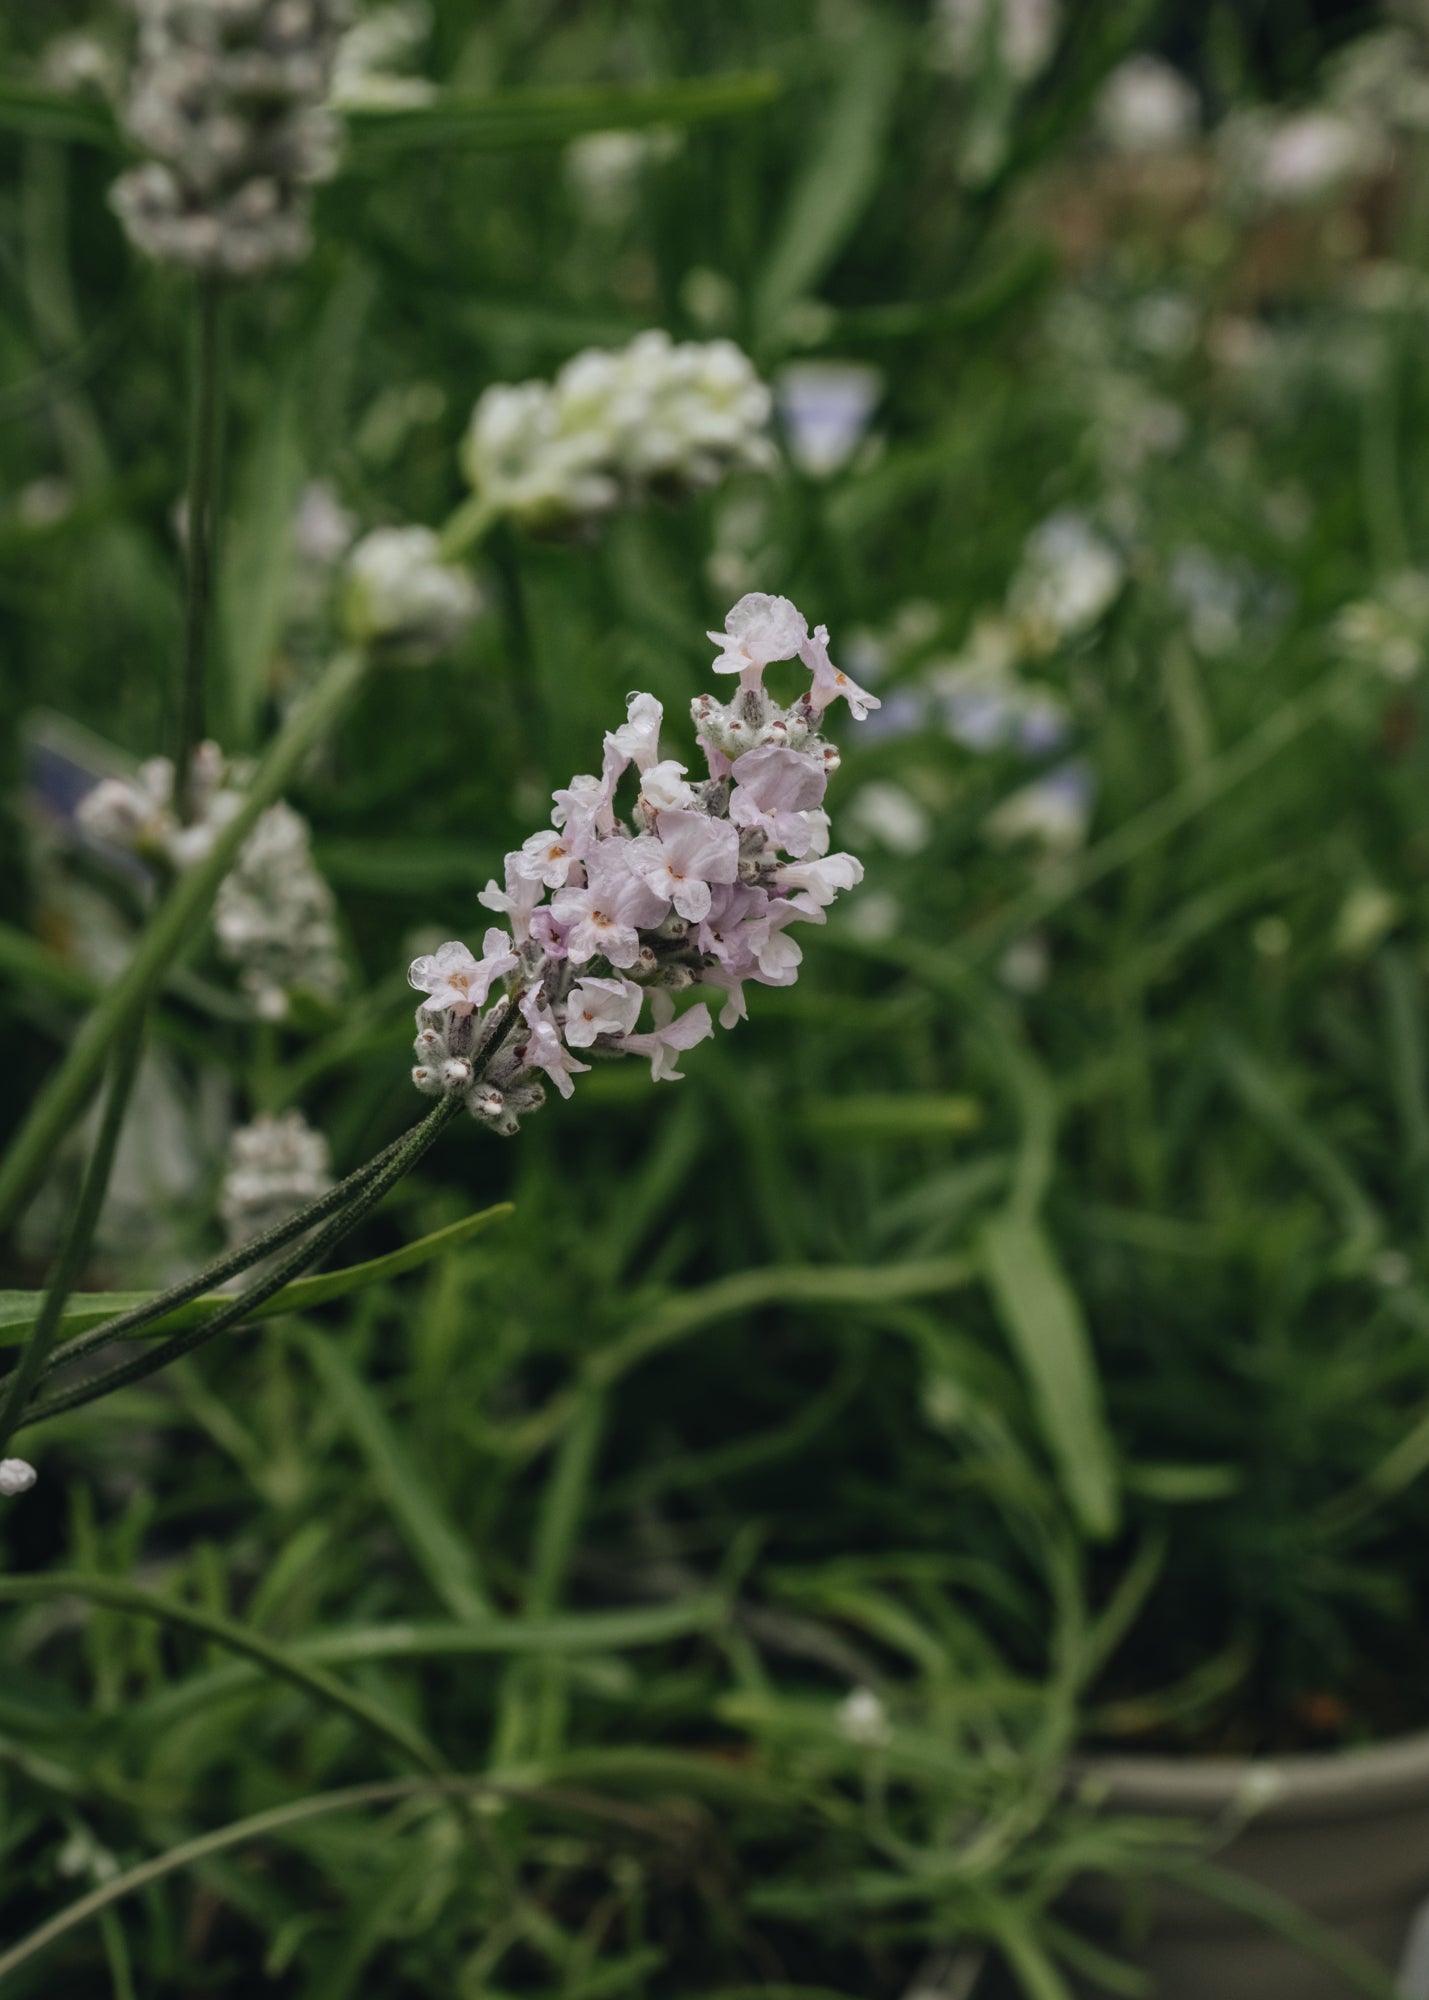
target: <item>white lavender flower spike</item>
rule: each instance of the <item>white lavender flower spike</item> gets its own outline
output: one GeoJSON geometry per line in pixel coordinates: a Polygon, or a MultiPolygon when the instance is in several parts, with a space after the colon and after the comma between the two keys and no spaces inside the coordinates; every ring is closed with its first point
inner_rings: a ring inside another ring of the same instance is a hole
{"type": "Polygon", "coordinates": [[[347,0],[140,0],[139,52],[123,122],[150,158],[117,179],[110,199],[131,239],[146,255],[208,275],[245,279],[302,259],[310,247],[306,188],[332,174],[336,161],[337,122],[324,105],[337,42],[348,16],[347,0]]]}
{"type": "Polygon", "coordinates": [[[679,1080],[679,1057],[715,1032],[708,999],[676,1002],[677,993],[714,995],[724,1028],[746,1017],[745,985],[788,985],[803,957],[791,925],[824,921],[827,905],[862,879],[862,866],[851,853],[831,853],[823,796],[837,754],[817,730],[833,696],[843,694],[856,718],[876,704],[832,665],[824,627],[810,637],[805,619],[787,599],[756,596],[739,601],[715,640],[724,648],[716,666],[741,678],[729,708],[703,694],[691,709],[709,776],[690,783],[686,765],[661,753],[662,705],[646,692],[629,696],[625,723],[605,735],[600,775],[583,774],[553,794],[552,822],[505,857],[503,889],[492,880],[478,900],[510,924],[486,929],[480,957],[455,939],[412,965],[408,979],[426,997],[417,1013],[415,1087],[430,1095],[463,1095],[472,1116],[504,1135],[544,1099],[543,1080],[568,1097],[592,1059],[634,1054],[648,1058],[655,1080],[679,1080]],[[813,682],[788,708],[778,708],[761,683],[766,664],[799,656],[813,682]],[[481,1057],[489,1035],[510,1024],[513,1005],[520,1021],[488,1062],[481,1057]]]}
{"type": "Polygon", "coordinates": [[[650,330],[617,352],[588,349],[567,362],[553,381],[491,386],[476,405],[462,452],[464,469],[482,506],[537,531],[565,532],[653,492],[673,494],[714,486],[733,469],[770,470],[777,460],[765,430],[773,400],[745,355],[729,341],[673,344],[662,330],[650,330]]]}

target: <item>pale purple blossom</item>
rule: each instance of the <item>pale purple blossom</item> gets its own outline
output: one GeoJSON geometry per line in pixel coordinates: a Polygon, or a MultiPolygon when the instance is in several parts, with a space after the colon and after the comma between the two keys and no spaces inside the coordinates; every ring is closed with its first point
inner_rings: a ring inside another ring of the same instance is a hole
{"type": "Polygon", "coordinates": [[[576,982],[566,1002],[565,1039],[570,1048],[587,1048],[603,1035],[625,1036],[633,1032],[644,1001],[643,989],[623,977],[610,978],[586,977],[576,982]]]}
{"type": "Polygon", "coordinates": [[[808,853],[815,834],[803,814],[820,806],[826,786],[826,772],[821,762],[807,754],[768,743],[745,753],[732,766],[735,785],[729,804],[730,819],[739,827],[761,830],[776,845],[797,857],[808,853]]]}
{"type": "Polygon", "coordinates": [[[609,735],[609,740],[626,760],[634,763],[642,773],[659,761],[659,737],[664,708],[655,696],[637,691],[628,697],[627,722],[609,735]]]}
{"type": "Polygon", "coordinates": [[[539,1069],[549,1078],[563,1098],[569,1098],[573,1090],[571,1076],[576,1073],[588,1073],[590,1066],[579,1062],[572,1056],[562,1039],[546,997],[541,988],[533,986],[526,991],[518,1004],[530,1035],[522,1051],[523,1067],[539,1069]]]}
{"type": "Polygon", "coordinates": [[[600,954],[616,967],[625,970],[637,963],[641,951],[640,929],[658,924],[667,912],[668,902],[653,891],[634,869],[622,843],[610,841],[592,847],[585,864],[587,879],[585,886],[564,888],[555,895],[551,907],[555,919],[570,928],[566,943],[570,959],[579,965],[600,954]]]}
{"type": "Polygon", "coordinates": [[[832,663],[828,650],[828,629],[821,624],[800,647],[800,658],[813,676],[810,698],[815,714],[821,716],[830,703],[840,696],[847,700],[852,715],[859,720],[865,719],[870,711],[881,706],[880,700],[860,687],[832,663]]]}
{"type": "Polygon", "coordinates": [[[780,867],[773,878],[775,886],[787,892],[798,892],[807,895],[817,907],[822,908],[832,903],[838,893],[856,887],[864,878],[863,864],[851,853],[842,852],[801,862],[789,862],[780,867]]]}
{"type": "Polygon", "coordinates": [[[504,915],[511,926],[513,938],[517,944],[523,943],[531,934],[533,916],[543,899],[543,880],[527,866],[524,852],[514,852],[505,858],[505,890],[490,879],[477,899],[483,907],[504,915]]]}
{"type": "Polygon", "coordinates": [[[764,669],[769,663],[794,658],[808,639],[807,622],[788,598],[751,592],[742,597],[729,612],[723,633],[711,631],[706,635],[723,650],[712,666],[717,673],[738,673],[742,688],[760,686],[764,669]]]}
{"type": "Polygon", "coordinates": [[[639,798],[647,813],[659,813],[691,808],[694,803],[694,790],[684,779],[687,767],[672,760],[666,760],[651,765],[642,771],[639,798]]]}
{"type": "Polygon", "coordinates": [[[483,957],[478,960],[464,943],[450,939],[433,954],[415,959],[408,970],[409,985],[427,994],[426,1006],[436,1012],[448,1010],[458,1014],[468,1014],[485,1004],[492,983],[517,966],[517,956],[506,933],[493,925],[483,936],[483,957]]]}
{"type": "Polygon", "coordinates": [[[656,896],[672,905],[678,914],[690,922],[699,922],[710,910],[712,884],[733,884],[738,873],[739,839],[735,826],[695,811],[677,810],[660,814],[658,836],[641,835],[630,846],[630,864],[656,896]]]}
{"type": "Polygon", "coordinates": [[[658,989],[651,995],[651,1010],[656,1024],[652,1031],[626,1035],[619,1045],[624,1052],[650,1057],[653,1080],[682,1080],[683,1073],[676,1068],[679,1055],[713,1034],[714,1025],[707,1005],[700,1001],[675,1017],[673,1001],[666,990],[658,989]]]}
{"type": "Polygon", "coordinates": [[[551,828],[535,833],[522,843],[520,853],[523,858],[521,866],[547,889],[565,888],[570,876],[571,865],[580,859],[574,840],[569,833],[551,828]]]}

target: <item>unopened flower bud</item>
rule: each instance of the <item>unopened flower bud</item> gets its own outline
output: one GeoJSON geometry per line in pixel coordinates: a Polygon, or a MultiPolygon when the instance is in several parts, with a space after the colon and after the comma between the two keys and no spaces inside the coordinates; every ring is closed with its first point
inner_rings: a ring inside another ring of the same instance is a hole
{"type": "Polygon", "coordinates": [[[471,1063],[463,1057],[449,1058],[441,1065],[440,1076],[443,1089],[449,1092],[453,1092],[466,1089],[471,1083],[473,1074],[471,1063]]]}
{"type": "Polygon", "coordinates": [[[412,1081],[418,1090],[426,1094],[443,1094],[444,1088],[439,1071],[424,1065],[416,1065],[411,1072],[412,1081]]]}

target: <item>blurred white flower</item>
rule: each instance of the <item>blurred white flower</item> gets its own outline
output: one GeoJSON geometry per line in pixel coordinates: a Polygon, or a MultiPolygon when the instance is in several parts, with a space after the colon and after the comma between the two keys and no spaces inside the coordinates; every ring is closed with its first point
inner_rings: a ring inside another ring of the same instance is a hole
{"type": "Polygon", "coordinates": [[[777,460],[764,430],[772,408],[770,394],[743,353],[729,341],[675,344],[659,329],[641,334],[622,351],[584,350],[565,365],[553,381],[490,387],[476,406],[463,448],[463,466],[480,500],[532,528],[561,529],[591,518],[653,491],[673,494],[714,485],[733,469],[770,470],[777,460]]]}
{"type": "Polygon", "coordinates": [[[347,19],[347,0],[226,0],[220,5],[197,0],[140,0],[139,50],[123,119],[129,134],[149,157],[115,181],[110,200],[135,246],[157,260],[228,278],[247,278],[302,259],[310,247],[307,188],[336,169],[337,122],[323,104],[339,35],[347,19]]]}
{"type": "Polygon", "coordinates": [[[18,1458],[0,1459],[0,1497],[14,1497],[28,1490],[36,1483],[37,1475],[35,1469],[27,1462],[18,1458]]]}
{"type": "Polygon", "coordinates": [[[333,1185],[327,1139],[308,1125],[300,1111],[291,1110],[277,1117],[264,1114],[233,1133],[219,1200],[219,1212],[227,1227],[230,1246],[235,1247],[277,1225],[326,1192],[333,1185]]]}
{"type": "Polygon", "coordinates": [[[357,530],[356,517],[341,505],[333,488],[324,481],[308,482],[301,492],[292,525],[294,552],[304,562],[319,566],[331,566],[339,560],[354,540],[357,530]]]}
{"type": "Polygon", "coordinates": [[[328,102],[338,108],[400,108],[425,105],[435,97],[435,86],[426,78],[400,73],[415,61],[431,31],[432,15],[426,0],[391,0],[360,19],[342,35],[335,54],[328,102]]]}
{"type": "Polygon", "coordinates": [[[616,129],[583,134],[566,145],[563,164],[566,180],[576,203],[588,220],[608,228],[627,221],[634,212],[642,178],[648,169],[671,158],[680,146],[679,134],[667,126],[637,130],[616,129]]]}
{"type": "Polygon", "coordinates": [[[880,780],[863,784],[847,803],[846,817],[856,836],[872,840],[894,853],[909,856],[923,851],[931,840],[933,828],[928,810],[905,788],[894,783],[880,780]]]}
{"type": "Polygon", "coordinates": [[[983,832],[994,845],[1004,846],[1025,840],[1037,841],[1050,855],[1066,855],[1078,849],[1087,837],[1095,795],[1095,778],[1086,763],[1074,760],[1010,794],[983,821],[983,832]]]}
{"type": "Polygon", "coordinates": [[[465,570],[442,561],[437,534],[422,525],[376,529],[359,541],[348,556],[343,597],[344,624],[349,637],[361,644],[379,647],[386,657],[407,664],[426,664],[458,645],[481,606],[476,586],[465,570]]]}
{"type": "Polygon", "coordinates": [[[1199,652],[1213,658],[1233,651],[1242,634],[1248,594],[1246,577],[1199,545],[1191,544],[1177,549],[1172,556],[1167,581],[1168,596],[1185,614],[1192,646],[1199,652]]]}
{"type": "Polygon", "coordinates": [[[16,511],[21,524],[29,528],[42,528],[55,525],[69,514],[74,504],[75,492],[67,480],[54,476],[48,476],[30,482],[19,492],[16,511]]]}
{"type": "Polygon", "coordinates": [[[933,22],[937,63],[966,81],[993,66],[1020,85],[1031,81],[1045,66],[1055,45],[1060,22],[1060,0],[936,0],[933,22]]]}
{"type": "Polygon", "coordinates": [[[1126,570],[1120,553],[1082,514],[1064,510],[1049,517],[1028,537],[1020,567],[1008,590],[1008,608],[1018,623],[1025,642],[1033,651],[1051,651],[1059,642],[1083,635],[1101,618],[1122,590],[1126,570]]]}
{"type": "Polygon", "coordinates": [[[1332,940],[1332,950],[1345,957],[1358,960],[1366,958],[1401,921],[1406,913],[1403,900],[1377,883],[1367,881],[1357,885],[1346,895],[1337,917],[1332,940]]]}
{"type": "Polygon", "coordinates": [[[221,953],[240,968],[240,982],[263,1018],[282,1019],[288,1011],[290,995],[299,990],[331,1003],[340,998],[345,982],[333,894],[312,860],[308,822],[281,801],[263,812],[218,893],[214,909],[214,926],[221,953]]]}
{"type": "Polygon", "coordinates": [[[884,383],[881,371],[869,365],[832,361],[806,361],[787,364],[774,379],[775,398],[793,462],[803,472],[814,479],[829,476],[848,462],[865,436],[884,383]]]}
{"type": "Polygon", "coordinates": [[[111,100],[117,98],[123,82],[123,66],[118,50],[93,33],[77,30],[57,35],[41,51],[39,68],[42,79],[49,88],[67,95],[89,95],[111,100]]]}
{"type": "Polygon", "coordinates": [[[1379,170],[1387,159],[1384,141],[1368,120],[1321,107],[1288,114],[1257,108],[1235,113],[1224,122],[1217,140],[1230,198],[1243,205],[1268,208],[1314,206],[1379,170]]]}
{"type": "Polygon", "coordinates": [[[1429,651],[1429,573],[1408,569],[1386,579],[1372,598],[1344,606],[1331,627],[1337,645],[1347,657],[1378,669],[1388,680],[1403,682],[1413,679],[1423,670],[1429,651]]]}
{"type": "Polygon", "coordinates": [[[893,1733],[883,1702],[874,1691],[866,1687],[859,1687],[850,1691],[836,1710],[836,1727],[847,1742],[860,1748],[875,1749],[887,1747],[892,1741],[893,1733]]]}
{"type": "Polygon", "coordinates": [[[1095,114],[1097,127],[1104,140],[1116,150],[1131,156],[1176,150],[1194,138],[1199,124],[1200,108],[1198,93],[1186,77],[1163,59],[1144,53],[1128,57],[1110,73],[1098,97],[1095,114]]]}
{"type": "Polygon", "coordinates": [[[1028,932],[1008,945],[999,960],[998,977],[1009,990],[1027,996],[1041,990],[1047,982],[1051,965],[1050,945],[1044,932],[1028,932]]]}
{"type": "Polygon", "coordinates": [[[189,820],[181,821],[176,805],[173,761],[162,756],[146,760],[130,778],[106,777],[80,800],[75,812],[78,825],[92,838],[177,870],[194,864],[210,851],[219,831],[241,809],[246,767],[230,764],[216,744],[210,741],[196,746],[189,775],[189,820]]]}

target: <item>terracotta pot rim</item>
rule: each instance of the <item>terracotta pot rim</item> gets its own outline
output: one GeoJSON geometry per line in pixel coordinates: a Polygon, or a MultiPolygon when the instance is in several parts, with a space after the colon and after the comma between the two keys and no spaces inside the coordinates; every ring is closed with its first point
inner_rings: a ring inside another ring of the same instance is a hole
{"type": "Polygon", "coordinates": [[[1130,1753],[1084,1753],[1074,1759],[1068,1774],[1072,1791],[1112,1809],[1196,1818],[1211,1814],[1252,1815],[1258,1820],[1339,1820],[1419,1807],[1429,1795],[1429,1733],[1427,1729],[1368,1745],[1270,1757],[1185,1757],[1130,1753]]]}

